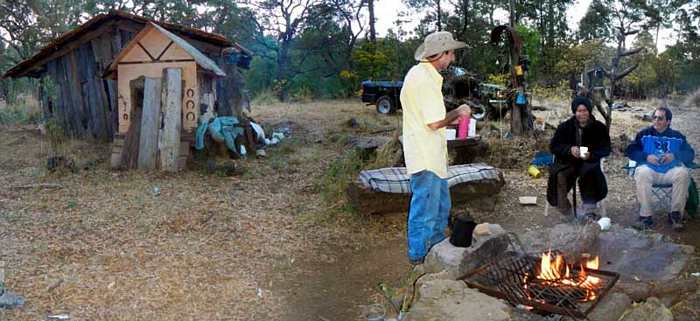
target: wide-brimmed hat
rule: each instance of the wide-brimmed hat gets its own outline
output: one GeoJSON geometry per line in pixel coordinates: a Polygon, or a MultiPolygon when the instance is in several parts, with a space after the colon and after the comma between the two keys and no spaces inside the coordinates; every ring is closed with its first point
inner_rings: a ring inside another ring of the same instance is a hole
{"type": "Polygon", "coordinates": [[[445,51],[457,49],[466,47],[466,43],[454,40],[452,34],[446,31],[438,31],[427,36],[424,41],[417,49],[415,53],[414,58],[418,61],[424,60],[425,58],[445,51]]]}

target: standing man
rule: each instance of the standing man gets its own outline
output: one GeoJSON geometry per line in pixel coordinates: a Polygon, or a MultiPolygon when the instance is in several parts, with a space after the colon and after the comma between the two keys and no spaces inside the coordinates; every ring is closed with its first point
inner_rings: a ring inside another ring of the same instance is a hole
{"type": "Polygon", "coordinates": [[[463,105],[446,114],[442,91],[443,78],[438,72],[447,68],[455,59],[454,50],[465,47],[465,43],[454,40],[451,33],[442,31],[429,34],[416,51],[414,57],[419,63],[412,67],[405,77],[400,96],[403,112],[403,146],[405,162],[410,179],[412,193],[408,221],[408,257],[412,265],[421,264],[430,248],[445,238],[444,231],[447,225],[451,203],[447,180],[447,142],[444,127],[456,121],[461,117],[470,117],[471,113],[469,106],[463,105]]]}
{"type": "Polygon", "coordinates": [[[670,128],[672,117],[671,111],[665,107],[658,107],[653,114],[653,125],[643,129],[636,135],[635,140],[626,148],[626,155],[639,165],[635,170],[634,176],[636,183],[637,195],[640,206],[638,222],[635,227],[642,229],[652,228],[654,224],[652,217],[652,185],[657,183],[664,184],[672,184],[671,210],[668,214],[668,220],[674,230],[683,230],[682,213],[685,208],[690,180],[689,169],[685,166],[690,166],[693,162],[695,155],[693,148],[687,142],[686,137],[679,132],[670,128]]]}

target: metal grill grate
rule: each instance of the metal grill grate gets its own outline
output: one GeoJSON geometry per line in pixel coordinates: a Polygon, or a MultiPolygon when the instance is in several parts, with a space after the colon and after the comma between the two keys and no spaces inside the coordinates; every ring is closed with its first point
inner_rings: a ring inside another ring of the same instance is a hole
{"type": "MultiPolygon", "coordinates": [[[[574,285],[564,284],[562,280],[550,281],[541,280],[533,277],[539,273],[538,268],[539,258],[525,255],[520,255],[493,261],[479,268],[460,278],[469,286],[492,296],[504,299],[515,306],[532,307],[536,312],[545,313],[553,313],[581,319],[586,317],[599,301],[619,279],[619,273],[590,269],[586,269],[584,273],[600,279],[598,286],[591,290],[596,297],[584,302],[589,289],[574,285]]],[[[571,271],[570,279],[578,280],[582,272],[576,268],[571,271]]]]}

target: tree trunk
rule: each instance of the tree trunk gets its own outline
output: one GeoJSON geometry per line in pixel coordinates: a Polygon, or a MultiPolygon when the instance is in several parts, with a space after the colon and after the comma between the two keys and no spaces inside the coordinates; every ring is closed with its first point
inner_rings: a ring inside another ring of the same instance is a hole
{"type": "Polygon", "coordinates": [[[441,25],[441,0],[436,0],[437,8],[437,30],[440,31],[442,30],[441,25]]]}
{"type": "Polygon", "coordinates": [[[377,42],[376,41],[375,17],[374,10],[374,0],[368,0],[369,20],[370,33],[369,37],[369,41],[373,43],[377,42]]]}
{"type": "Polygon", "coordinates": [[[279,100],[284,102],[288,100],[288,94],[289,89],[288,85],[289,79],[289,59],[290,61],[289,53],[290,41],[284,39],[281,43],[280,49],[278,53],[277,64],[277,75],[276,80],[279,87],[277,95],[279,100]]]}
{"type": "Polygon", "coordinates": [[[462,33],[462,37],[466,37],[467,28],[469,24],[469,0],[464,0],[461,2],[463,18],[462,33]]]}

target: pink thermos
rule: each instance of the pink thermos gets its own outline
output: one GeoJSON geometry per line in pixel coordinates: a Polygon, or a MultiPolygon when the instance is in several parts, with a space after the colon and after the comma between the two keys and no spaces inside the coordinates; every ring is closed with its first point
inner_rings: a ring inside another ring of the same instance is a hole
{"type": "Polygon", "coordinates": [[[460,117],[459,122],[457,134],[457,138],[460,139],[466,139],[468,134],[469,128],[469,117],[460,117]]]}

